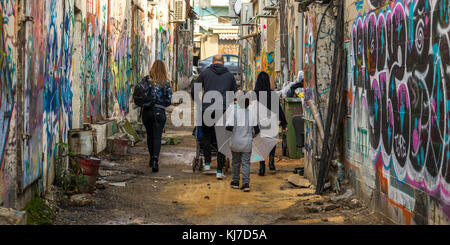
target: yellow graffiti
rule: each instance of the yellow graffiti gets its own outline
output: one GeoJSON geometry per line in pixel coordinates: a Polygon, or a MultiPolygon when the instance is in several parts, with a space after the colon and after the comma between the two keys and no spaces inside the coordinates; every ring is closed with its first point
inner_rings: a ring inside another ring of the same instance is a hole
{"type": "Polygon", "coordinates": [[[256,71],[258,74],[263,71],[267,73],[271,76],[274,73],[275,67],[273,60],[273,53],[267,53],[265,49],[263,49],[260,55],[256,57],[256,71]]]}

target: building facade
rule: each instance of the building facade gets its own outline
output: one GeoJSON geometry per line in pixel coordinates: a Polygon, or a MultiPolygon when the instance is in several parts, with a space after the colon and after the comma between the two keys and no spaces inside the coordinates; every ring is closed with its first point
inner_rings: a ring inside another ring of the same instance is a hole
{"type": "MultiPolygon", "coordinates": [[[[305,13],[305,44],[304,63],[306,90],[305,101],[325,94],[322,108],[327,108],[329,101],[324,100],[329,92],[334,44],[338,45],[346,51],[347,71],[345,83],[346,110],[345,127],[338,129],[345,133],[341,152],[346,171],[346,176],[358,196],[362,197],[371,207],[387,216],[399,224],[449,224],[450,206],[449,112],[450,44],[449,40],[450,28],[450,2],[445,0],[412,0],[382,1],[366,0],[362,1],[344,0],[333,2],[331,8],[326,13],[324,21],[319,24],[328,4],[311,3],[305,13]],[[334,42],[335,11],[341,2],[344,7],[344,43],[334,42]]],[[[322,142],[318,136],[317,126],[312,117],[312,110],[306,106],[305,119],[312,121],[306,123],[306,173],[312,181],[316,181],[318,165],[316,156],[320,155],[322,142]]]]}
{"type": "Polygon", "coordinates": [[[233,26],[231,19],[228,18],[229,4],[228,0],[220,0],[198,1],[195,1],[195,11],[199,18],[196,22],[195,39],[196,45],[195,56],[198,56],[198,59],[203,60],[208,58],[216,54],[232,54],[237,55],[239,54],[238,35],[239,28],[237,26],[233,26]]]}
{"type": "Polygon", "coordinates": [[[294,81],[299,70],[302,70],[302,59],[303,45],[303,19],[302,14],[298,12],[298,2],[293,0],[271,1],[269,5],[266,0],[243,1],[240,15],[237,17],[240,28],[240,49],[243,83],[243,89],[252,89],[257,76],[261,71],[265,71],[270,75],[273,88],[281,88],[285,83],[294,81]]]}

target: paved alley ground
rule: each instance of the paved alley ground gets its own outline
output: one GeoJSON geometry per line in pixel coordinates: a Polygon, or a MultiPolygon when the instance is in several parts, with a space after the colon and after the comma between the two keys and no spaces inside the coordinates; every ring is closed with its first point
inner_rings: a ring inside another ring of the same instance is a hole
{"type": "Polygon", "coordinates": [[[230,168],[224,181],[215,180],[215,176],[198,172],[192,173],[191,163],[195,153],[195,142],[191,128],[167,128],[165,133],[180,138],[180,144],[173,146],[162,146],[160,173],[154,174],[148,166],[148,155],[145,141],[130,149],[127,156],[119,157],[108,154],[101,155],[102,160],[99,176],[100,189],[96,189],[94,195],[95,203],[82,207],[69,206],[64,200],[60,202],[55,224],[86,225],[165,224],[206,224],[229,225],[298,224],[392,224],[387,220],[373,213],[359,203],[331,202],[329,195],[321,196],[314,195],[314,188],[297,188],[287,182],[287,178],[293,174],[293,169],[302,165],[302,160],[279,159],[279,150],[276,158],[278,170],[275,175],[268,173],[264,178],[257,175],[259,164],[252,164],[251,173],[251,192],[247,193],[230,188],[231,176],[230,168]]]}

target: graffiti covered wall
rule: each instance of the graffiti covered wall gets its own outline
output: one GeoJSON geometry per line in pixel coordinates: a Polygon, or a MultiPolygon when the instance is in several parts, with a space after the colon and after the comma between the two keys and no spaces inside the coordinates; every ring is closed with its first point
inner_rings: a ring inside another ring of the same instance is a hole
{"type": "Polygon", "coordinates": [[[361,195],[375,200],[374,205],[398,223],[407,224],[448,224],[450,216],[450,147],[449,143],[450,109],[450,38],[450,2],[446,0],[413,0],[381,1],[367,0],[362,4],[347,4],[353,13],[349,28],[350,53],[348,57],[351,67],[348,78],[351,92],[351,118],[347,122],[347,163],[348,171],[355,187],[361,195]]]}
{"type": "Polygon", "coordinates": [[[106,88],[107,50],[107,16],[108,0],[86,0],[86,22],[85,35],[86,39],[85,54],[85,69],[84,106],[83,121],[87,123],[97,122],[103,119],[106,111],[104,102],[106,101],[105,88],[106,88]]]}
{"type": "MultiPolygon", "coordinates": [[[[183,89],[189,86],[192,79],[193,73],[193,46],[192,33],[185,31],[178,31],[176,35],[177,35],[178,44],[177,46],[178,50],[177,51],[177,83],[178,89],[183,89]]],[[[193,25],[189,28],[193,29],[193,25]]]]}
{"type": "Polygon", "coordinates": [[[1,1],[0,20],[1,20],[0,31],[0,205],[11,207],[14,202],[14,194],[16,190],[16,183],[14,177],[16,174],[16,164],[15,159],[17,139],[16,126],[16,120],[17,116],[16,112],[17,100],[16,92],[17,76],[16,71],[17,39],[16,34],[17,22],[16,18],[17,14],[17,2],[13,0],[11,1],[1,1]]]}
{"type": "Polygon", "coordinates": [[[173,27],[169,22],[169,1],[163,1],[157,6],[147,5],[147,1],[117,0],[50,0],[46,1],[36,0],[19,1],[15,0],[1,0],[0,55],[0,206],[12,207],[25,204],[27,196],[36,189],[44,193],[55,180],[55,165],[57,158],[57,143],[68,141],[68,133],[74,127],[82,127],[82,123],[96,123],[106,119],[130,117],[132,107],[131,102],[132,88],[141,77],[148,74],[150,65],[157,55],[168,63],[169,71],[173,71],[173,27]],[[18,16],[26,16],[23,25],[18,25],[18,16]]]}
{"type": "Polygon", "coordinates": [[[25,42],[24,95],[23,109],[24,125],[23,132],[25,137],[23,151],[21,189],[40,179],[41,186],[45,188],[54,178],[53,164],[56,158],[56,143],[67,141],[67,134],[72,126],[72,82],[71,78],[72,68],[72,48],[73,0],[58,1],[54,0],[44,2],[35,0],[26,2],[27,16],[33,17],[33,22],[27,22],[25,29],[25,42]]]}
{"type": "Polygon", "coordinates": [[[111,114],[115,111],[122,115],[126,115],[128,113],[129,105],[129,98],[131,95],[131,91],[130,93],[132,83],[131,78],[131,55],[132,51],[131,42],[131,30],[129,26],[131,23],[131,9],[130,11],[129,1],[111,0],[111,5],[116,7],[110,8],[110,29],[109,40],[110,59],[109,82],[109,93],[110,103],[108,109],[109,113],[111,114]]]}
{"type": "MultiPolygon", "coordinates": [[[[326,5],[312,4],[309,11],[304,14],[305,18],[304,31],[304,59],[303,63],[304,71],[305,101],[313,100],[320,111],[323,125],[326,121],[328,105],[328,99],[330,95],[331,76],[333,67],[334,45],[336,23],[335,19],[331,18],[335,10],[332,6],[329,8],[325,16],[323,14],[327,6],[326,5]],[[323,16],[323,21],[321,22],[323,16]]],[[[311,181],[316,182],[316,176],[318,172],[318,163],[315,156],[321,154],[322,148],[322,141],[319,136],[312,112],[307,103],[303,104],[306,123],[304,128],[307,132],[305,142],[305,174],[311,181]]]]}

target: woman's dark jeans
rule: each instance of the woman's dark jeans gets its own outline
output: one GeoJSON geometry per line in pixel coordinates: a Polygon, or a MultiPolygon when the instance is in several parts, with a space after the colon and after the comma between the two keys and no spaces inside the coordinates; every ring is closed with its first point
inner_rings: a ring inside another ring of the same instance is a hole
{"type": "Polygon", "coordinates": [[[158,158],[161,150],[161,145],[162,135],[166,121],[166,114],[165,110],[158,108],[152,108],[150,109],[144,109],[142,116],[143,123],[146,129],[147,135],[147,143],[149,152],[151,157],[158,158]]]}

